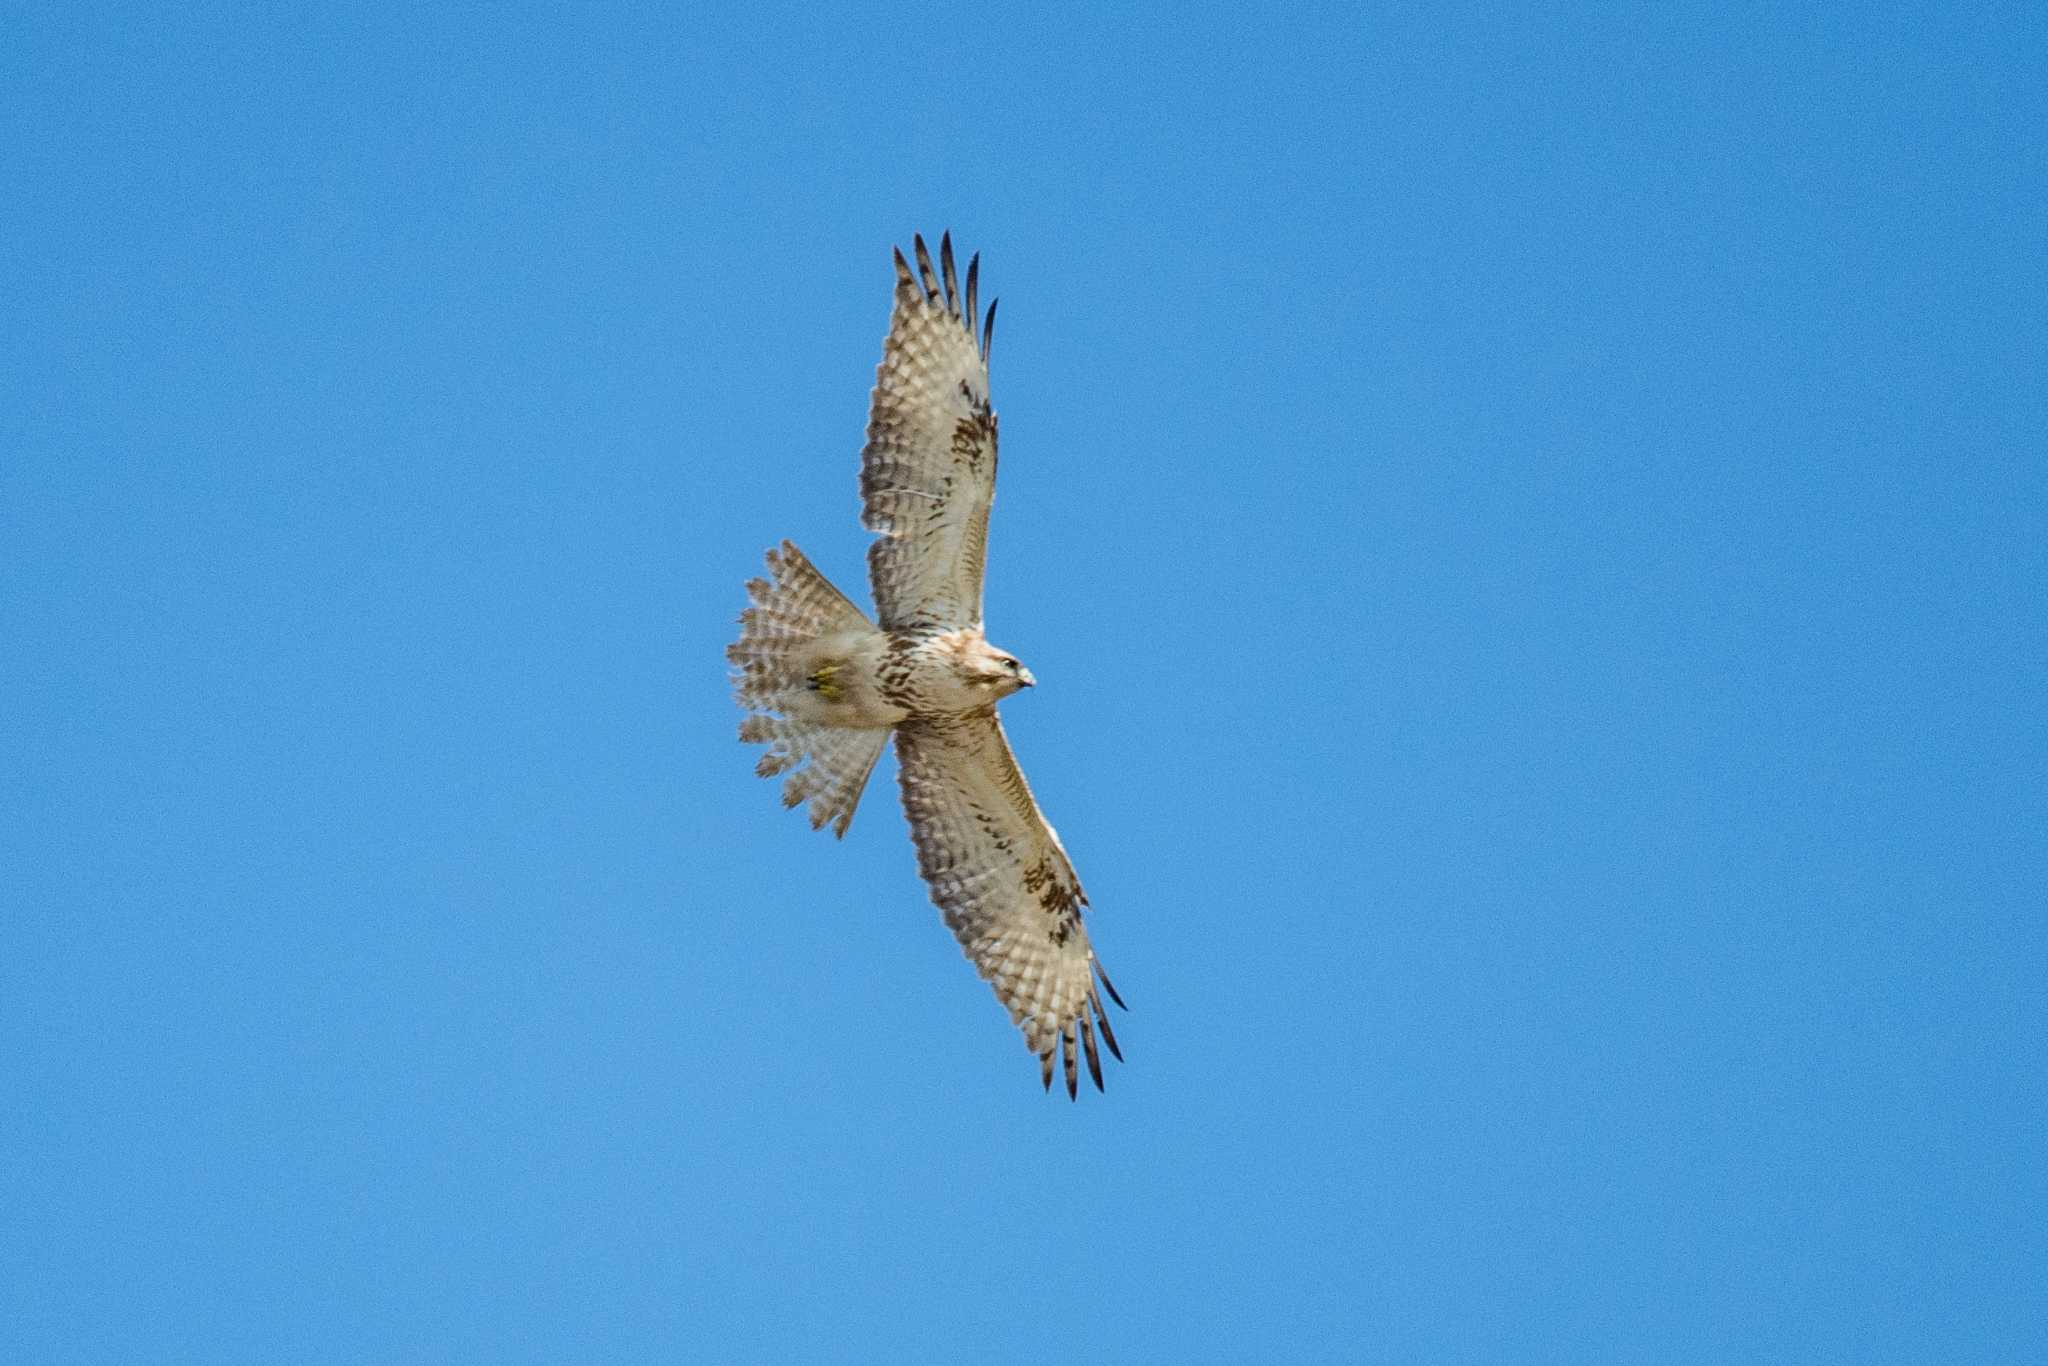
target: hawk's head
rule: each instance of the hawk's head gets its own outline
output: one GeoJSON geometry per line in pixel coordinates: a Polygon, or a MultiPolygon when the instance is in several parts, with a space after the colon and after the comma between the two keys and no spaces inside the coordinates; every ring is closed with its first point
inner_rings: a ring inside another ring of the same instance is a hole
{"type": "Polygon", "coordinates": [[[1016,657],[978,637],[971,637],[962,642],[963,647],[957,655],[958,667],[963,682],[978,692],[985,691],[991,701],[1013,694],[1021,689],[1033,686],[1035,681],[1031,673],[1016,657]]]}

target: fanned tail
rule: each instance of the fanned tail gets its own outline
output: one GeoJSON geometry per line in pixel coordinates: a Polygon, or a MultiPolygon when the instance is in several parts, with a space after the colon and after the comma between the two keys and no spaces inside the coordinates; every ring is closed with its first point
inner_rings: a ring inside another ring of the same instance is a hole
{"type": "Polygon", "coordinates": [[[739,728],[740,740],[770,746],[755,768],[758,775],[768,778],[792,769],[782,789],[785,807],[806,803],[813,830],[831,823],[835,834],[843,837],[889,733],[887,729],[841,727],[814,719],[820,682],[816,670],[822,640],[870,634],[875,629],[861,610],[841,594],[791,542],[785,541],[766,555],[772,579],[755,578],[746,585],[752,605],[740,614],[741,637],[726,650],[727,659],[738,671],[733,680],[738,702],[752,711],[739,728]]]}

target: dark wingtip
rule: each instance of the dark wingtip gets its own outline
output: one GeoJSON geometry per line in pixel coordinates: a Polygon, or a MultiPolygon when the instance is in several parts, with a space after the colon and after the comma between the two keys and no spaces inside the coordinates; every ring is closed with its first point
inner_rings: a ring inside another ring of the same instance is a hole
{"type": "Polygon", "coordinates": [[[1099,999],[1091,995],[1091,1003],[1094,1009],[1098,1027],[1104,1041],[1117,1061],[1124,1060],[1105,1011],[1102,1007],[1099,999]]]}
{"type": "Polygon", "coordinates": [[[922,287],[928,299],[936,298],[938,294],[938,283],[935,277],[929,251],[921,234],[915,234],[914,239],[914,248],[922,287]]]}
{"type": "Polygon", "coordinates": [[[942,234],[940,249],[940,262],[945,301],[950,312],[957,316],[959,312],[960,299],[949,230],[942,234]]]}
{"type": "Polygon", "coordinates": [[[1102,1072],[1094,1036],[1088,1017],[1084,1013],[1078,1022],[1085,1058],[1091,1078],[1098,1092],[1104,1091],[1102,1072]]]}
{"type": "Polygon", "coordinates": [[[999,299],[991,301],[984,323],[980,348],[985,361],[988,357],[992,344],[993,330],[999,299]]]}
{"type": "Polygon", "coordinates": [[[1097,960],[1094,964],[1094,970],[1098,979],[1109,995],[1112,1001],[1122,1009],[1129,1009],[1097,960]]]}
{"type": "Polygon", "coordinates": [[[900,249],[892,246],[892,252],[899,287],[913,285],[913,277],[908,263],[900,249]]]}

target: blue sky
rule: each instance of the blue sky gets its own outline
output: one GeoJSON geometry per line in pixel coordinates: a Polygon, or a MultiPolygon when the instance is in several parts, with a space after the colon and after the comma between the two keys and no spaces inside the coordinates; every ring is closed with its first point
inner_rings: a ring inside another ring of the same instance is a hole
{"type": "Polygon", "coordinates": [[[11,1361],[2018,1361],[2043,1359],[2048,611],[2046,26],[2037,6],[1461,7],[1226,9],[547,8],[11,7],[0,23],[0,1052],[0,1356],[11,1361]],[[992,380],[1005,443],[987,603],[992,631],[1041,681],[1005,707],[1013,742],[1091,892],[1096,945],[1131,1005],[1106,1096],[1045,1097],[1028,1054],[927,904],[885,765],[844,843],[811,832],[751,773],[720,655],[763,549],[786,535],[864,599],[854,476],[897,244],[950,227],[1003,302],[992,380]]]}

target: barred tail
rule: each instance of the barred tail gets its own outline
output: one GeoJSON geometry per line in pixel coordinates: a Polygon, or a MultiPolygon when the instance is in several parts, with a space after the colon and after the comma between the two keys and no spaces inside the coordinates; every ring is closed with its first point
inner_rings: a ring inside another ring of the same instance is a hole
{"type": "Polygon", "coordinates": [[[753,579],[746,585],[752,605],[740,614],[741,638],[726,649],[727,660],[739,670],[733,681],[738,702],[752,711],[738,729],[741,741],[770,745],[755,771],[765,778],[793,769],[782,788],[785,807],[806,802],[813,830],[832,823],[835,835],[843,836],[889,733],[887,729],[838,727],[815,719],[817,681],[811,676],[821,638],[874,631],[866,615],[838,591],[790,541],[784,541],[765,558],[774,579],[753,579]]]}

